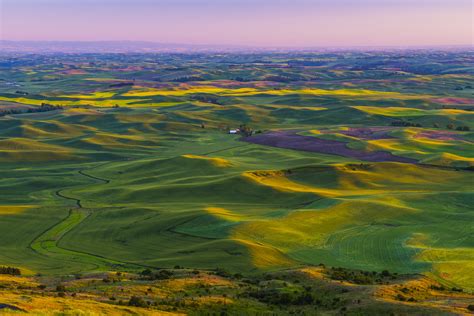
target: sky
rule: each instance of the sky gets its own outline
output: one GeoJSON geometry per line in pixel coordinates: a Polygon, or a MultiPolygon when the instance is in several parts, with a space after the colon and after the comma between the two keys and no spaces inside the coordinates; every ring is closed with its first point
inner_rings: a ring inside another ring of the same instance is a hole
{"type": "Polygon", "coordinates": [[[150,41],[164,43],[252,46],[265,47],[311,47],[398,46],[461,45],[474,45],[474,9],[472,0],[0,0],[0,38],[4,40],[25,40],[110,41],[121,40],[150,41]]]}

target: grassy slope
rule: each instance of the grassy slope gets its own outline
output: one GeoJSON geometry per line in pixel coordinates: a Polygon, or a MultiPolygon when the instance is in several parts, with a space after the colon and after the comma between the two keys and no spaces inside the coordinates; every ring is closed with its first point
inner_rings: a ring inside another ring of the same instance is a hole
{"type": "MultiPolygon", "coordinates": [[[[468,186],[470,173],[392,164],[377,164],[368,170],[342,167],[351,159],[247,144],[221,132],[198,129],[183,133],[167,123],[162,130],[153,127],[160,120],[145,111],[106,111],[99,114],[72,112],[25,122],[43,131],[61,127],[65,121],[75,137],[66,140],[55,137],[38,135],[39,141],[69,148],[72,163],[60,159],[55,163],[16,173],[16,187],[35,188],[30,194],[31,204],[53,203],[66,206],[53,229],[36,238],[31,247],[43,260],[62,263],[44,270],[35,255],[24,263],[42,272],[103,270],[115,265],[135,269],[143,266],[170,267],[177,264],[206,268],[221,266],[234,270],[252,271],[256,268],[272,269],[304,263],[321,263],[373,270],[389,269],[403,273],[430,271],[439,276],[444,261],[424,254],[430,240],[439,240],[447,225],[441,219],[451,215],[440,205],[453,205],[453,201],[440,200],[434,209],[423,196],[437,196],[446,191],[460,209],[472,196],[468,186]],[[279,173],[267,175],[261,180],[245,176],[256,170],[292,170],[292,174],[279,173]],[[414,247],[406,244],[416,234],[429,235],[428,244],[414,247]],[[208,208],[220,208],[232,214],[231,218],[210,212],[208,208]],[[116,158],[103,163],[87,163],[99,156],[116,158]],[[67,219],[68,206],[79,220],[67,219]],[[110,137],[92,142],[99,133],[110,137]],[[137,144],[145,139],[149,142],[140,150],[137,144]],[[122,130],[133,131],[124,140],[122,130]],[[78,199],[83,209],[76,209],[78,199]],[[85,161],[78,165],[73,160],[85,161]]],[[[470,273],[470,261],[469,257],[457,259],[458,272],[443,279],[469,287],[471,281],[457,275],[470,273]]],[[[450,226],[451,239],[458,239],[467,232],[458,228],[471,217],[465,214],[454,217],[450,226]]],[[[10,194],[11,203],[25,203],[23,195],[10,194]]],[[[451,245],[448,240],[436,247],[470,247],[461,243],[451,245]]],[[[4,179],[5,187],[11,181],[4,179]]]]}
{"type": "MultiPolygon", "coordinates": [[[[135,108],[70,109],[66,111],[17,115],[0,119],[1,133],[0,145],[2,205],[31,205],[36,207],[15,214],[1,215],[5,242],[1,244],[0,263],[25,266],[33,271],[52,274],[107,270],[116,267],[141,270],[144,266],[171,267],[177,264],[191,267],[210,268],[222,266],[234,271],[257,271],[311,263],[320,263],[372,270],[388,269],[400,272],[427,272],[445,282],[473,290],[472,243],[468,237],[472,234],[472,215],[469,211],[473,198],[471,174],[467,172],[393,164],[374,164],[370,167],[343,167],[348,163],[360,162],[340,157],[251,145],[215,129],[221,125],[235,126],[244,121],[259,129],[286,127],[307,130],[334,126],[387,125],[400,118],[430,126],[434,123],[472,126],[472,114],[432,108],[430,99],[445,96],[423,84],[419,84],[420,94],[415,97],[413,91],[402,91],[405,87],[393,86],[394,93],[366,92],[360,90],[387,90],[388,86],[373,88],[303,91],[298,87],[282,91],[237,91],[196,89],[193,93],[209,93],[228,98],[231,105],[226,106],[187,100],[188,91],[147,91],[145,95],[130,94],[128,90],[101,93],[70,91],[74,82],[56,82],[54,87],[69,92],[54,96],[22,98],[4,95],[4,99],[30,104],[45,102],[61,104],[128,105],[135,108]],[[382,100],[385,106],[374,109],[382,100]],[[199,128],[203,121],[207,129],[199,128]]],[[[472,159],[472,135],[463,132],[464,141],[429,141],[412,138],[411,129],[401,129],[393,142],[353,140],[348,146],[378,150],[388,150],[396,154],[424,160],[428,163],[466,166],[464,158],[472,159]]]]}

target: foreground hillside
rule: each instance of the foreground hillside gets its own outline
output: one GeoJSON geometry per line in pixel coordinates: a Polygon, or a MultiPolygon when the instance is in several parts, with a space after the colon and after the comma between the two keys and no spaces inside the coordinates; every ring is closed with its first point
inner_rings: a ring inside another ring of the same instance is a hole
{"type": "Polygon", "coordinates": [[[391,274],[387,270],[380,273],[319,266],[248,276],[230,273],[221,269],[210,271],[180,268],[154,270],[146,269],[137,274],[118,272],[107,272],[84,275],[78,274],[59,278],[43,277],[0,276],[2,290],[0,294],[2,315],[17,315],[26,312],[35,315],[110,315],[217,315],[228,314],[285,315],[292,314],[315,315],[372,315],[389,314],[412,315],[468,315],[474,308],[471,296],[456,289],[449,289],[423,276],[391,274]]]}
{"type": "Polygon", "coordinates": [[[471,53],[403,52],[397,53],[276,54],[248,55],[81,55],[1,56],[0,99],[0,223],[0,265],[18,268],[23,276],[4,276],[0,293],[0,308],[14,307],[31,312],[46,313],[43,304],[51,304],[51,310],[93,310],[97,313],[155,313],[159,310],[174,313],[258,313],[381,314],[468,314],[468,306],[474,304],[474,181],[474,112],[471,53]]]}

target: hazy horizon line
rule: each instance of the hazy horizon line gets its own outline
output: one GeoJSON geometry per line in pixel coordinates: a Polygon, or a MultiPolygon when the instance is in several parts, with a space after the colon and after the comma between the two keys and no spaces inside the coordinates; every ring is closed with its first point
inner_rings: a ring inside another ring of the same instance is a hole
{"type": "MultiPolygon", "coordinates": [[[[309,45],[305,46],[295,45],[280,46],[240,44],[218,44],[196,43],[189,44],[177,42],[168,42],[122,39],[124,40],[22,40],[0,39],[0,51],[5,51],[14,52],[16,48],[20,51],[26,49],[25,45],[32,45],[53,44],[67,46],[62,48],[65,51],[73,49],[81,49],[80,45],[85,45],[81,48],[85,49],[87,45],[95,45],[95,48],[89,46],[89,49],[109,49],[129,51],[133,51],[133,49],[144,50],[163,50],[180,49],[191,50],[195,49],[208,50],[259,50],[263,51],[274,50],[300,51],[311,50],[338,50],[351,49],[355,50],[360,49],[391,49],[395,50],[412,49],[474,49],[474,44],[450,44],[416,45],[309,45]],[[130,45],[135,47],[119,47],[120,44],[130,45]],[[4,47],[5,43],[11,45],[10,47],[4,47]],[[146,45],[152,45],[147,48],[146,45]]],[[[61,47],[36,47],[44,51],[55,52],[61,52],[61,47]]]]}

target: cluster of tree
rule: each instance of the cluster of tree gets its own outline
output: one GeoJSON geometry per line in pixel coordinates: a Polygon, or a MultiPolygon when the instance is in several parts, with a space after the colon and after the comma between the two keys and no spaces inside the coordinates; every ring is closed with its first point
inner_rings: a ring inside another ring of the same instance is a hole
{"type": "Polygon", "coordinates": [[[449,124],[445,127],[447,127],[447,129],[454,130],[454,129],[458,131],[470,131],[470,130],[469,126],[454,126],[454,124],[449,124]]]}
{"type": "Polygon", "coordinates": [[[214,271],[215,274],[222,277],[228,278],[232,277],[232,274],[230,273],[226,270],[222,268],[217,267],[214,271]]]}
{"type": "Polygon", "coordinates": [[[219,97],[215,95],[209,94],[194,94],[190,96],[190,100],[214,104],[221,105],[223,104],[219,101],[219,97]]]}
{"type": "MultiPolygon", "coordinates": [[[[142,297],[138,296],[133,296],[126,302],[119,300],[118,303],[120,305],[125,305],[137,307],[147,308],[147,307],[163,305],[174,306],[169,310],[173,311],[177,311],[179,307],[183,307],[187,306],[196,308],[199,306],[194,302],[188,303],[184,300],[180,299],[164,299],[157,301],[147,300],[142,297]]],[[[113,301],[117,299],[114,297],[109,298],[113,301]]]]}
{"type": "Polygon", "coordinates": [[[24,91],[17,90],[15,93],[18,94],[27,96],[25,95],[29,95],[29,93],[24,91]]]}
{"type": "Polygon", "coordinates": [[[18,114],[24,113],[24,111],[19,109],[3,109],[1,110],[0,111],[0,117],[3,116],[9,115],[18,114]]]}
{"type": "Polygon", "coordinates": [[[260,301],[268,304],[279,305],[310,305],[308,304],[320,305],[321,301],[316,299],[309,291],[300,292],[296,293],[273,288],[269,289],[261,288],[247,292],[245,296],[256,299],[260,301]]]}
{"type": "Polygon", "coordinates": [[[29,108],[25,110],[23,109],[1,109],[0,112],[0,117],[2,116],[18,114],[27,113],[45,112],[50,111],[62,109],[64,108],[61,106],[57,106],[49,104],[43,103],[40,105],[42,106],[29,108]]]}
{"type": "Polygon", "coordinates": [[[397,279],[398,275],[397,273],[391,273],[387,270],[383,270],[382,272],[370,271],[354,270],[344,268],[335,267],[328,269],[328,274],[331,279],[335,280],[348,281],[357,284],[383,284],[388,279],[397,279]]]}
{"type": "MultiPolygon", "coordinates": [[[[399,120],[400,121],[392,121],[391,124],[392,126],[411,127],[422,127],[421,123],[416,123],[399,120]]],[[[468,126],[455,126],[455,125],[451,123],[446,125],[446,128],[451,130],[464,131],[470,131],[470,127],[468,126]]],[[[433,127],[436,128],[440,128],[440,124],[438,123],[433,123],[433,127]]]]}
{"type": "Polygon", "coordinates": [[[174,82],[178,82],[182,83],[196,81],[203,81],[204,79],[202,77],[198,76],[183,76],[185,77],[180,77],[169,81],[174,82]]]}
{"type": "Polygon", "coordinates": [[[29,108],[27,111],[28,113],[43,112],[58,110],[63,109],[63,106],[58,105],[54,105],[46,103],[43,103],[39,106],[41,107],[29,108]]]}
{"type": "Polygon", "coordinates": [[[322,66],[328,63],[326,61],[308,60],[289,60],[288,63],[289,66],[322,66]]]}
{"type": "Polygon", "coordinates": [[[271,75],[273,76],[268,76],[263,80],[267,81],[278,82],[284,83],[288,83],[292,81],[292,79],[288,77],[276,75],[271,75]]]}
{"type": "Polygon", "coordinates": [[[252,80],[244,78],[242,77],[238,76],[232,79],[232,80],[240,82],[247,82],[252,80]]]}
{"type": "Polygon", "coordinates": [[[6,266],[1,266],[0,269],[0,274],[16,275],[21,275],[21,270],[18,268],[6,266]]]}
{"type": "Polygon", "coordinates": [[[472,107],[465,106],[459,107],[448,105],[442,105],[442,109],[460,110],[467,111],[474,111],[474,107],[470,106],[472,107]]]}
{"type": "Polygon", "coordinates": [[[417,300],[412,297],[410,297],[408,298],[403,295],[399,293],[400,294],[397,294],[395,298],[400,301],[415,302],[417,302],[415,301],[417,300]]]}
{"type": "Polygon", "coordinates": [[[65,286],[61,284],[58,284],[56,287],[56,292],[65,292],[67,291],[65,286]]]}
{"type": "Polygon", "coordinates": [[[173,278],[173,272],[172,272],[168,270],[160,270],[157,272],[155,272],[149,269],[144,269],[140,274],[141,278],[144,280],[161,280],[170,279],[172,276],[173,278]]]}
{"type": "Polygon", "coordinates": [[[392,127],[393,126],[410,127],[421,127],[423,126],[419,123],[415,123],[399,120],[401,121],[395,121],[391,122],[392,127]]]}
{"type": "Polygon", "coordinates": [[[108,275],[108,276],[103,278],[102,281],[105,283],[115,283],[120,281],[122,279],[119,277],[115,277],[108,275]]]}
{"type": "Polygon", "coordinates": [[[117,83],[109,85],[109,87],[127,87],[131,86],[130,87],[134,85],[134,82],[119,82],[121,83],[117,83]]]}
{"type": "Polygon", "coordinates": [[[471,85],[468,85],[464,87],[458,86],[453,89],[459,91],[466,89],[473,89],[471,85]]]}
{"type": "Polygon", "coordinates": [[[239,127],[240,133],[241,134],[245,136],[245,137],[249,137],[250,136],[253,134],[253,130],[245,124],[241,124],[239,127]]]}
{"type": "Polygon", "coordinates": [[[439,291],[444,291],[447,289],[442,285],[431,285],[430,288],[431,289],[439,291]]]}
{"type": "Polygon", "coordinates": [[[140,307],[148,307],[150,304],[142,298],[137,296],[132,296],[129,301],[128,304],[129,306],[140,307]]]}

